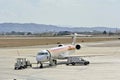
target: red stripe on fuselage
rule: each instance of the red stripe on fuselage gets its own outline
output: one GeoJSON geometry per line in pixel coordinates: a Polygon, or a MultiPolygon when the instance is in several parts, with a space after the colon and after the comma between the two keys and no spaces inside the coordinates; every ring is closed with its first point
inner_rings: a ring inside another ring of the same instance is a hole
{"type": "Polygon", "coordinates": [[[53,48],[49,49],[48,51],[52,53],[57,53],[66,51],[75,50],[75,47],[71,45],[67,45],[69,46],[65,46],[53,48]]]}

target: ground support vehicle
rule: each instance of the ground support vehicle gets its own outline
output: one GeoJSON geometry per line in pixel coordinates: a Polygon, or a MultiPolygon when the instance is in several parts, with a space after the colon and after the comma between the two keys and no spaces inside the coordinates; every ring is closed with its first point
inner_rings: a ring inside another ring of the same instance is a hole
{"type": "Polygon", "coordinates": [[[74,57],[69,57],[68,56],[66,65],[73,64],[71,65],[80,64],[87,65],[91,62],[85,60],[85,59],[82,58],[77,56],[72,56],[74,57]]]}
{"type": "Polygon", "coordinates": [[[28,67],[28,66],[32,67],[32,63],[31,65],[30,61],[25,58],[17,58],[16,61],[14,69],[16,70],[20,69],[24,69],[28,67]]]}

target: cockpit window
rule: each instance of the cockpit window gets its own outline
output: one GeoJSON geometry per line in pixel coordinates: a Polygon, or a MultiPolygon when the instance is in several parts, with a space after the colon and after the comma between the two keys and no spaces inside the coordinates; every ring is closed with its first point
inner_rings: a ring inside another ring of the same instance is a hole
{"type": "Polygon", "coordinates": [[[48,53],[45,53],[42,52],[38,53],[38,55],[48,55],[48,53]]]}

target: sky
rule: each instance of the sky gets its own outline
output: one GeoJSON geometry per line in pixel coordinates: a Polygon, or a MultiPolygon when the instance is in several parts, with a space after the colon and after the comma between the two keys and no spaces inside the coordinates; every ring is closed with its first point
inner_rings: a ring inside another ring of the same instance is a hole
{"type": "Polygon", "coordinates": [[[120,0],[0,0],[0,23],[30,23],[45,24],[58,25],[62,26],[79,27],[97,27],[95,26],[104,27],[119,27],[120,29],[120,0]]]}

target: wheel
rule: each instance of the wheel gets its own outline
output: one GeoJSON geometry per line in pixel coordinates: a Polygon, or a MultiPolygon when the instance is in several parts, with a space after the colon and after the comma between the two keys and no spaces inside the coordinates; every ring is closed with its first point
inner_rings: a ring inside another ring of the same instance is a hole
{"type": "Polygon", "coordinates": [[[43,64],[42,65],[41,63],[40,68],[43,68],[43,64]]]}
{"type": "Polygon", "coordinates": [[[17,70],[16,66],[14,69],[17,70]]]}
{"type": "Polygon", "coordinates": [[[49,66],[52,66],[52,64],[49,64],[49,66]]]}
{"type": "Polygon", "coordinates": [[[29,66],[32,67],[32,65],[29,66]]]}
{"type": "Polygon", "coordinates": [[[89,63],[89,61],[87,61],[83,63],[85,64],[83,65],[88,65],[89,63]]]}
{"type": "Polygon", "coordinates": [[[21,69],[25,69],[24,65],[23,67],[22,65],[21,69]]]}
{"type": "Polygon", "coordinates": [[[73,65],[75,65],[75,62],[70,63],[73,65]]]}
{"type": "Polygon", "coordinates": [[[69,63],[65,64],[68,65],[69,65],[69,63]]]}
{"type": "Polygon", "coordinates": [[[54,64],[57,65],[57,60],[53,60],[54,64]]]}
{"type": "Polygon", "coordinates": [[[43,68],[43,66],[40,66],[40,68],[43,68]]]}
{"type": "Polygon", "coordinates": [[[88,62],[87,60],[87,64],[90,64],[89,60],[88,62]]]}
{"type": "Polygon", "coordinates": [[[18,69],[22,69],[21,65],[18,69]]]}

